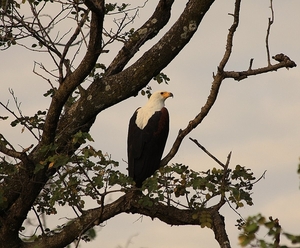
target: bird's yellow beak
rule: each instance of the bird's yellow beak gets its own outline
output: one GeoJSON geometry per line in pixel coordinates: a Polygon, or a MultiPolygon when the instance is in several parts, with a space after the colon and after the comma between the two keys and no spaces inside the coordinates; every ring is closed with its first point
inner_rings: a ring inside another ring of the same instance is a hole
{"type": "Polygon", "coordinates": [[[162,95],[165,99],[170,98],[168,97],[173,97],[173,94],[170,92],[163,92],[162,95]]]}

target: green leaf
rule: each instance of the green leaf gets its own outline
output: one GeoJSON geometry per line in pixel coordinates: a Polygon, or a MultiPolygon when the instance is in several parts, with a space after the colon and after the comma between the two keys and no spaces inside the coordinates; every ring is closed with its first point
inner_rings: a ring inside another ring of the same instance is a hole
{"type": "Polygon", "coordinates": [[[35,166],[34,173],[35,174],[44,168],[45,164],[43,162],[39,162],[41,163],[37,163],[35,166]]]}
{"type": "Polygon", "coordinates": [[[251,223],[253,224],[248,225],[245,227],[245,231],[248,233],[254,233],[258,231],[259,227],[256,223],[251,223]]]}
{"type": "Polygon", "coordinates": [[[198,213],[195,213],[191,216],[193,217],[191,218],[195,220],[198,219],[199,215],[198,217],[198,213]]]}

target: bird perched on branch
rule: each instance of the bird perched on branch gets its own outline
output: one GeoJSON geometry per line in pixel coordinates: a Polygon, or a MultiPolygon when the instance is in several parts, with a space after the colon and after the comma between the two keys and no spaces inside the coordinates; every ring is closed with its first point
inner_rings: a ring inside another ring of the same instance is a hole
{"type": "Polygon", "coordinates": [[[132,177],[135,182],[137,187],[141,187],[144,180],[153,175],[155,171],[159,168],[161,159],[165,146],[169,130],[169,116],[168,111],[165,107],[165,100],[170,97],[174,97],[172,93],[163,91],[159,91],[152,94],[145,106],[137,109],[131,118],[129,124],[127,145],[128,161],[129,176],[132,177]]]}

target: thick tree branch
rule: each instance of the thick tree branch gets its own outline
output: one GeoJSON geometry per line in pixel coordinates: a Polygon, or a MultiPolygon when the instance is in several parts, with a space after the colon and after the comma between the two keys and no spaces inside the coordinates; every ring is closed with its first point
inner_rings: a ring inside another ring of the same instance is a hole
{"type": "Polygon", "coordinates": [[[228,238],[228,236],[226,232],[225,221],[224,217],[217,211],[212,215],[213,219],[213,224],[212,228],[214,232],[215,238],[218,242],[220,246],[220,248],[229,248],[231,247],[230,242],[228,238]]]}
{"type": "Polygon", "coordinates": [[[137,30],[135,32],[129,40],[125,43],[123,47],[107,69],[105,73],[106,76],[115,74],[121,71],[128,62],[145,42],[151,39],[156,36],[159,32],[168,22],[171,15],[171,8],[173,4],[174,0],[160,0],[154,12],[150,18],[137,30]]]}
{"type": "MultiPolygon", "coordinates": [[[[215,234],[216,240],[221,244],[230,244],[225,230],[224,217],[221,216],[218,211],[220,207],[219,205],[205,209],[193,210],[185,210],[159,203],[155,203],[152,207],[141,207],[139,201],[143,195],[136,191],[130,191],[112,203],[105,206],[103,210],[101,207],[85,211],[79,218],[76,218],[70,223],[59,233],[53,236],[48,236],[44,235],[38,240],[33,243],[25,243],[20,247],[29,248],[35,247],[44,248],[50,248],[66,246],[77,238],[79,234],[98,224],[108,220],[113,217],[121,213],[125,213],[140,214],[151,217],[152,219],[157,218],[166,223],[172,225],[196,225],[200,226],[199,218],[192,217],[198,214],[199,217],[203,210],[204,211],[209,213],[212,218],[212,228],[215,234]]],[[[221,247],[231,247],[222,245],[221,247]]]]}

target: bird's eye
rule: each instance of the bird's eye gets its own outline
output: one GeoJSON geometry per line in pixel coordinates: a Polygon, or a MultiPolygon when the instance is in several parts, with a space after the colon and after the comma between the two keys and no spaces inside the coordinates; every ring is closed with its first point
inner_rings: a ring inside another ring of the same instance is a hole
{"type": "Polygon", "coordinates": [[[163,93],[165,92],[160,92],[161,95],[165,94],[163,93]]]}

